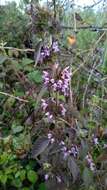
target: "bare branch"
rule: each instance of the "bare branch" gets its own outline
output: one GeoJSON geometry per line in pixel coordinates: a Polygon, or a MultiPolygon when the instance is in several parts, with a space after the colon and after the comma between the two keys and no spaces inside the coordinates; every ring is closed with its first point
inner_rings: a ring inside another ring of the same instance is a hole
{"type": "Polygon", "coordinates": [[[8,96],[22,102],[28,103],[28,100],[25,100],[16,96],[12,95],[8,93],[2,92],[0,90],[0,94],[7,96],[8,96]]]}

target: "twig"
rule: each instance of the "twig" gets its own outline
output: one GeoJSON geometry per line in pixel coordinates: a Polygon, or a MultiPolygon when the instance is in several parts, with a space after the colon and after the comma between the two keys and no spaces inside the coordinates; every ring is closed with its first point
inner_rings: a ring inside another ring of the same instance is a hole
{"type": "Polygon", "coordinates": [[[76,19],[75,12],[75,10],[73,14],[74,20],[74,31],[76,34],[77,28],[76,19]]]}
{"type": "MultiPolygon", "coordinates": [[[[98,65],[96,67],[96,61],[93,65],[91,72],[87,81],[87,83],[83,96],[83,109],[85,105],[85,99],[87,92],[89,84],[95,69],[98,65]]],[[[93,51],[96,47],[97,45],[105,34],[105,31],[96,42],[92,50],[93,53],[93,51]]]]}
{"type": "MultiPolygon", "coordinates": [[[[85,30],[89,29],[90,30],[95,32],[102,31],[107,31],[107,27],[103,27],[97,26],[88,25],[86,26],[80,26],[76,27],[76,31],[85,30]]],[[[74,31],[74,27],[70,26],[66,26],[62,25],[61,28],[67,30],[68,29],[69,31],[69,29],[74,31]]]]}
{"type": "Polygon", "coordinates": [[[67,121],[64,119],[60,117],[58,117],[58,119],[66,124],[72,129],[76,132],[77,131],[76,128],[71,127],[71,124],[67,121]]]}
{"type": "Polygon", "coordinates": [[[100,1],[96,2],[90,6],[85,6],[82,8],[87,9],[92,8],[96,6],[105,0],[98,0],[100,1]]]}
{"type": "Polygon", "coordinates": [[[54,19],[56,19],[56,0],[53,0],[54,12],[54,19]]]}
{"type": "Polygon", "coordinates": [[[35,49],[28,49],[30,48],[26,49],[22,49],[11,47],[0,46],[1,51],[3,49],[4,49],[16,51],[25,52],[35,52],[35,49]]]}
{"type": "Polygon", "coordinates": [[[86,87],[84,92],[83,99],[83,109],[85,105],[85,99],[87,92],[89,84],[93,74],[94,70],[96,67],[96,61],[93,65],[93,67],[89,76],[86,87]]]}
{"type": "Polygon", "coordinates": [[[0,90],[0,94],[7,96],[8,96],[17,100],[20,101],[28,103],[30,101],[26,100],[25,100],[16,96],[12,95],[8,93],[2,92],[0,90]]]}

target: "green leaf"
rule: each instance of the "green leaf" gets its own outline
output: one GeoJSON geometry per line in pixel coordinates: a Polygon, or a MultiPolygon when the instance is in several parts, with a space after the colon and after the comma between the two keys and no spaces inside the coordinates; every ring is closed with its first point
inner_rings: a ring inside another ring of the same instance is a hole
{"type": "Polygon", "coordinates": [[[18,178],[20,175],[20,171],[18,171],[17,173],[16,171],[15,178],[18,178]]]}
{"type": "Polygon", "coordinates": [[[41,183],[39,186],[38,190],[47,190],[46,187],[45,183],[41,183]]]}
{"type": "Polygon", "coordinates": [[[20,177],[21,181],[25,180],[26,176],[26,169],[25,171],[24,169],[20,171],[20,177]]]}
{"type": "Polygon", "coordinates": [[[41,83],[42,81],[42,76],[40,71],[38,70],[31,72],[28,74],[29,81],[30,80],[36,83],[41,83]]]}
{"type": "Polygon", "coordinates": [[[30,64],[34,62],[32,59],[24,58],[22,60],[22,65],[25,66],[30,64]]]}
{"type": "Polygon", "coordinates": [[[18,178],[18,176],[21,180],[22,181],[25,179],[26,175],[26,169],[25,171],[24,169],[19,171],[15,174],[15,178],[18,178]]]}
{"type": "Polygon", "coordinates": [[[1,156],[0,154],[0,165],[6,164],[8,161],[9,157],[8,153],[4,152],[1,156]]]}
{"type": "Polygon", "coordinates": [[[0,180],[2,184],[6,184],[7,180],[7,175],[3,174],[0,175],[0,180]]]}
{"type": "Polygon", "coordinates": [[[13,184],[15,187],[20,188],[21,188],[22,184],[21,180],[19,179],[21,178],[16,178],[15,180],[14,178],[13,184]]]}
{"type": "Polygon", "coordinates": [[[11,175],[9,174],[13,173],[13,169],[10,165],[10,167],[7,167],[5,170],[5,174],[7,175],[11,175]]]}
{"type": "Polygon", "coordinates": [[[22,69],[22,65],[17,61],[16,60],[12,60],[12,63],[16,70],[18,71],[22,69]]]}
{"type": "Polygon", "coordinates": [[[12,130],[13,134],[19,133],[25,128],[22,126],[16,126],[14,123],[12,126],[12,130]]]}
{"type": "Polygon", "coordinates": [[[32,170],[31,170],[27,172],[27,176],[28,180],[32,183],[35,183],[37,181],[38,177],[36,172],[32,170]]]}
{"type": "Polygon", "coordinates": [[[21,189],[23,190],[29,190],[29,188],[28,187],[24,187],[24,188],[21,189]]]}
{"type": "Polygon", "coordinates": [[[22,69],[24,69],[24,71],[31,72],[35,69],[31,66],[33,65],[28,65],[22,69]]]}
{"type": "Polygon", "coordinates": [[[15,101],[16,100],[12,97],[9,97],[6,102],[5,101],[4,108],[5,110],[10,109],[13,105],[15,101]]]}

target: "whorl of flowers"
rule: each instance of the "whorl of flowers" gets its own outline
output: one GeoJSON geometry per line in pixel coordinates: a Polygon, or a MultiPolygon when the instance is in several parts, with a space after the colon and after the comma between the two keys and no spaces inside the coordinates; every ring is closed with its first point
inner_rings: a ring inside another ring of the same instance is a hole
{"type": "Polygon", "coordinates": [[[57,106],[57,110],[56,107],[56,102],[54,98],[48,98],[50,99],[45,99],[47,100],[43,99],[40,101],[42,102],[41,105],[42,109],[45,114],[45,115],[48,119],[49,122],[53,122],[54,119],[57,114],[59,114],[63,116],[65,116],[66,110],[63,103],[59,103],[57,106]]]}
{"type": "Polygon", "coordinates": [[[64,104],[65,104],[64,102],[58,99],[57,100],[57,95],[63,95],[65,97],[69,97],[70,91],[70,83],[71,75],[70,68],[68,67],[61,69],[58,64],[54,64],[54,65],[50,71],[43,71],[43,81],[44,85],[50,93],[52,93],[56,94],[56,97],[51,97],[47,99],[42,99],[41,102],[42,102],[41,105],[42,109],[45,114],[45,115],[48,119],[49,122],[53,122],[56,116],[60,114],[60,115],[64,117],[67,111],[64,104]]]}
{"type": "Polygon", "coordinates": [[[69,84],[71,76],[71,74],[69,68],[69,67],[64,68],[62,71],[61,70],[58,74],[57,70],[59,69],[56,69],[56,71],[53,77],[53,74],[48,72],[49,71],[43,71],[43,77],[44,85],[49,89],[64,95],[65,96],[69,96],[69,84]]]}
{"type": "Polygon", "coordinates": [[[86,160],[89,167],[91,171],[94,171],[95,169],[95,165],[93,161],[92,157],[89,153],[86,157],[86,160]]]}
{"type": "Polygon", "coordinates": [[[63,152],[63,158],[66,160],[69,155],[70,157],[70,155],[74,157],[74,158],[78,158],[77,157],[79,153],[79,150],[77,146],[78,145],[72,144],[71,148],[68,149],[66,146],[64,141],[61,141],[60,143],[62,154],[63,152]]]}
{"type": "Polygon", "coordinates": [[[51,47],[47,46],[43,46],[40,53],[40,60],[38,60],[42,63],[45,59],[50,57],[52,53],[57,53],[61,50],[59,50],[58,42],[56,41],[53,42],[51,47]]]}

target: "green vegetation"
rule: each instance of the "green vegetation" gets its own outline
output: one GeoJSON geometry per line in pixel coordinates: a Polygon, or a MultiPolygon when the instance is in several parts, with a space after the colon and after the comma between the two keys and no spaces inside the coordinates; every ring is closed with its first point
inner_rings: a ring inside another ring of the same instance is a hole
{"type": "Polygon", "coordinates": [[[22,0],[19,7],[13,2],[9,3],[4,6],[0,5],[0,190],[51,190],[107,190],[107,117],[106,113],[107,107],[107,31],[106,14],[107,6],[103,4],[103,12],[99,7],[98,11],[91,8],[84,9],[80,9],[70,6],[69,2],[65,4],[59,0],[48,2],[44,2],[44,6],[41,6],[40,1],[33,1],[31,2],[22,0]]]}

